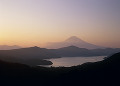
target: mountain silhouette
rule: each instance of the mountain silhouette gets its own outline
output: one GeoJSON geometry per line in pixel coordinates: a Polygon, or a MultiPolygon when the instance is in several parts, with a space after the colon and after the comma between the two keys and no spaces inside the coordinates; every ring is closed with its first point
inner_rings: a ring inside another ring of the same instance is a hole
{"type": "Polygon", "coordinates": [[[66,47],[55,49],[49,49],[50,51],[56,54],[61,57],[78,57],[82,56],[86,57],[91,56],[108,56],[118,52],[120,52],[120,48],[112,48],[98,49],[92,49],[80,48],[73,45],[71,46],[66,47]]]}
{"type": "Polygon", "coordinates": [[[36,46],[35,47],[31,47],[18,49],[8,50],[0,50],[0,59],[6,61],[11,62],[15,62],[25,64],[32,66],[43,65],[51,65],[52,63],[52,62],[45,60],[42,59],[47,59],[51,57],[54,58],[54,57],[58,58],[58,56],[47,49],[43,48],[40,48],[36,46]]]}
{"type": "Polygon", "coordinates": [[[89,50],[84,48],[80,48],[72,45],[72,46],[65,47],[57,49],[54,49],[52,50],[54,54],[55,53],[60,56],[63,57],[76,57],[79,56],[77,57],[82,56],[91,56],[95,54],[89,51],[91,50],[89,50]]]}
{"type": "Polygon", "coordinates": [[[0,45],[0,50],[7,50],[18,49],[22,47],[15,45],[11,46],[5,45],[0,45]]]}
{"type": "Polygon", "coordinates": [[[42,48],[36,46],[34,47],[30,47],[18,49],[8,50],[0,50],[0,55],[6,55],[4,56],[8,55],[7,56],[15,57],[23,59],[47,59],[51,57],[54,58],[55,57],[59,57],[57,55],[53,53],[48,49],[42,48]]]}
{"type": "Polygon", "coordinates": [[[57,49],[49,49],[37,47],[38,46],[32,47],[22,48],[18,49],[8,50],[0,50],[0,56],[9,57],[7,58],[1,58],[4,59],[21,59],[25,60],[38,59],[48,59],[52,58],[67,57],[86,56],[106,56],[110,55],[114,53],[120,52],[120,48],[114,48],[116,49],[111,48],[101,49],[94,49],[90,50],[85,48],[80,48],[72,45],[72,46],[65,47],[57,49]]]}
{"type": "Polygon", "coordinates": [[[80,48],[93,49],[102,48],[106,48],[101,46],[96,45],[86,42],[79,38],[75,36],[73,36],[69,38],[62,42],[55,42],[46,44],[46,46],[45,47],[49,49],[55,49],[69,46],[73,46],[72,45],[80,48]]]}

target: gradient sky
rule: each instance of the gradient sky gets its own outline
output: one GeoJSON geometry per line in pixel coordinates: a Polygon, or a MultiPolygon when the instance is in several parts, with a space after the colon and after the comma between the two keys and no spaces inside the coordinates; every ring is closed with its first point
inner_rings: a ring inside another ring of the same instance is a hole
{"type": "Polygon", "coordinates": [[[42,46],[43,43],[49,42],[53,42],[62,41],[71,36],[77,36],[82,39],[88,42],[98,45],[110,47],[120,47],[120,0],[0,0],[0,45],[12,45],[31,46],[35,46],[33,45],[42,46]]]}

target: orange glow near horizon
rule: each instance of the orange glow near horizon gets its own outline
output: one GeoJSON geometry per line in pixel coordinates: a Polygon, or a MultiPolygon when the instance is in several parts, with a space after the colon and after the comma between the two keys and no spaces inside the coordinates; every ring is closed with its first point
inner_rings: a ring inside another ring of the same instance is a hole
{"type": "Polygon", "coordinates": [[[20,0],[16,1],[12,0],[1,0],[0,3],[0,45],[10,45],[31,46],[43,46],[48,42],[58,42],[63,41],[72,36],[76,36],[90,43],[91,43],[102,46],[111,47],[120,47],[120,41],[119,37],[120,27],[119,21],[120,23],[120,16],[119,18],[120,13],[119,6],[117,3],[113,3],[117,5],[114,6],[112,2],[106,1],[99,1],[101,3],[98,3],[98,1],[81,0],[76,1],[72,0],[67,1],[63,0],[29,0],[29,2],[26,0],[20,0]]]}

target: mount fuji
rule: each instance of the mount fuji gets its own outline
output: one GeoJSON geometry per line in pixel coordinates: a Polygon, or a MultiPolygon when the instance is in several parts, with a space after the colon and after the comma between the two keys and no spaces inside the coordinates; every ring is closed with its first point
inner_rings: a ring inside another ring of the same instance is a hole
{"type": "Polygon", "coordinates": [[[81,48],[92,49],[96,49],[100,48],[101,49],[106,48],[104,47],[93,44],[87,42],[75,36],[73,36],[69,38],[62,42],[55,42],[47,43],[45,47],[45,48],[52,49],[63,48],[61,47],[75,46],[81,48]]]}

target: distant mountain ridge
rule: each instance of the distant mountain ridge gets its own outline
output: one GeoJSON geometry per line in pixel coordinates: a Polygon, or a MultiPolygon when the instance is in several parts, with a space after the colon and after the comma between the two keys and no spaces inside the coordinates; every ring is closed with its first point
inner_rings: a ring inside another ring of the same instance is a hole
{"type": "Polygon", "coordinates": [[[42,48],[35,46],[36,47],[31,47],[18,49],[8,50],[0,50],[0,56],[6,56],[7,54],[7,57],[12,57],[20,59],[47,59],[52,58],[67,57],[74,57],[79,56],[77,57],[82,56],[88,56],[86,57],[91,56],[106,56],[110,55],[114,53],[120,52],[120,48],[115,48],[114,50],[114,48],[98,49],[94,49],[90,50],[85,48],[81,48],[74,46],[70,46],[57,49],[50,49],[42,48]]]}
{"type": "Polygon", "coordinates": [[[85,48],[81,48],[74,46],[67,46],[69,47],[65,47],[57,49],[51,49],[52,52],[55,53],[61,57],[78,57],[82,56],[86,57],[93,56],[106,56],[111,55],[115,53],[120,52],[120,48],[112,48],[98,49],[92,49],[90,50],[85,48]]]}
{"type": "Polygon", "coordinates": [[[86,42],[75,36],[73,36],[71,37],[66,40],[62,42],[58,42],[54,43],[55,42],[51,43],[49,43],[44,47],[50,49],[55,49],[65,47],[72,46],[72,45],[80,48],[93,49],[101,48],[100,49],[106,48],[101,46],[96,45],[86,42]]]}
{"type": "Polygon", "coordinates": [[[0,45],[0,50],[9,50],[22,48],[22,47],[15,45],[11,46],[5,45],[0,45]]]}
{"type": "Polygon", "coordinates": [[[73,57],[71,58],[78,57],[82,57],[97,56],[109,56],[113,54],[114,53],[120,52],[120,48],[114,48],[116,49],[111,48],[101,49],[96,49],[88,50],[90,49],[81,48],[74,46],[70,46],[57,49],[50,49],[42,48],[35,46],[36,47],[31,47],[18,49],[8,50],[0,50],[0,60],[11,62],[15,62],[25,64],[32,66],[41,65],[52,65],[52,62],[50,61],[44,60],[47,59],[55,58],[66,57],[73,57]]]}
{"type": "Polygon", "coordinates": [[[22,59],[47,59],[51,57],[54,57],[52,58],[57,57],[58,57],[58,56],[47,49],[43,48],[40,48],[36,46],[32,47],[24,48],[9,50],[0,50],[0,55],[10,56],[22,59]]]}

